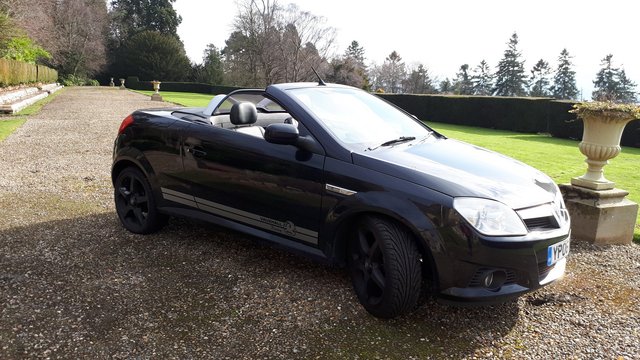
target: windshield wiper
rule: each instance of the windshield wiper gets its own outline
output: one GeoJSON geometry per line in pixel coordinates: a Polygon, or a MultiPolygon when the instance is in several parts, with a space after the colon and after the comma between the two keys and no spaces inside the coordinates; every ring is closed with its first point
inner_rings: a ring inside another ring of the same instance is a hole
{"type": "Polygon", "coordinates": [[[414,140],[417,139],[413,136],[400,136],[402,137],[385,142],[378,146],[387,146],[392,145],[398,143],[414,140]]]}
{"type": "Polygon", "coordinates": [[[416,138],[413,136],[401,136],[401,137],[391,140],[385,142],[373,148],[370,147],[366,149],[370,151],[374,150],[380,147],[388,146],[399,143],[415,140],[416,138]]]}

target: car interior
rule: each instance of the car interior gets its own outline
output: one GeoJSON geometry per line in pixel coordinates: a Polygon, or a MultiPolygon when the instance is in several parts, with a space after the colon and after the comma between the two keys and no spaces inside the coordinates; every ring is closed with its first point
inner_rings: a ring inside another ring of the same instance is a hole
{"type": "Polygon", "coordinates": [[[284,123],[298,126],[298,122],[290,116],[290,114],[282,110],[277,112],[269,112],[262,108],[259,111],[254,103],[246,101],[244,102],[237,102],[233,104],[228,112],[224,112],[210,116],[203,116],[202,113],[179,110],[173,111],[172,115],[180,119],[202,124],[212,125],[223,128],[258,137],[263,137],[265,129],[268,125],[276,123],[284,123]]]}

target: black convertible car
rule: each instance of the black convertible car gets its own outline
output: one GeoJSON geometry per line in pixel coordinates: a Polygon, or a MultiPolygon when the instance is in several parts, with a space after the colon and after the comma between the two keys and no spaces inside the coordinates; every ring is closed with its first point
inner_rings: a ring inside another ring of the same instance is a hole
{"type": "Polygon", "coordinates": [[[115,141],[112,172],[116,210],[125,229],[143,235],[159,230],[170,215],[200,219],[247,233],[323,261],[347,266],[359,301],[372,314],[386,319],[414,310],[421,294],[431,292],[443,301],[482,304],[500,302],[550,283],[563,275],[569,248],[569,217],[557,186],[548,176],[511,158],[443,136],[409,114],[371,94],[351,87],[320,83],[273,84],[264,90],[248,89],[214,97],[207,108],[180,108],[136,111],[123,120],[115,141]]]}

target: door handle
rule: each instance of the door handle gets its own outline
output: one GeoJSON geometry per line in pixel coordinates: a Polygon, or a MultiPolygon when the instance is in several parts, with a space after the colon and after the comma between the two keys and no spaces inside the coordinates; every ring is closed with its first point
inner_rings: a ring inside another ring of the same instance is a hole
{"type": "Polygon", "coordinates": [[[192,154],[195,157],[203,157],[207,155],[208,154],[204,151],[199,149],[199,147],[195,146],[188,146],[186,150],[187,152],[192,154]]]}

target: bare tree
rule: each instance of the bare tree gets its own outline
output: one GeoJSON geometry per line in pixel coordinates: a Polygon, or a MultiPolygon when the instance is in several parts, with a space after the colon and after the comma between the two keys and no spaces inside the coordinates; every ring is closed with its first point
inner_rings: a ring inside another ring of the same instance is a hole
{"type": "Polygon", "coordinates": [[[367,88],[368,84],[368,80],[364,74],[358,62],[355,58],[347,56],[333,58],[330,62],[330,71],[325,76],[327,81],[361,88],[367,88]]]}
{"type": "Polygon", "coordinates": [[[49,50],[49,46],[55,38],[53,19],[55,0],[0,0],[0,10],[9,15],[17,26],[25,31],[28,36],[38,44],[49,50]]]}
{"type": "Polygon", "coordinates": [[[293,4],[283,9],[276,0],[246,0],[239,4],[239,9],[234,24],[234,31],[226,42],[226,46],[223,50],[227,79],[237,85],[266,85],[276,82],[300,81],[310,79],[313,75],[311,68],[322,69],[328,68],[327,58],[333,46],[335,38],[335,29],[324,25],[325,19],[303,11],[293,4]],[[250,74],[249,79],[245,74],[250,74]]]}
{"type": "Polygon", "coordinates": [[[69,74],[81,76],[90,76],[96,73],[105,65],[106,49],[106,38],[108,30],[108,18],[106,4],[103,0],[58,0],[55,4],[53,18],[56,37],[51,50],[54,62],[60,69],[63,74],[69,74]]]}
{"type": "Polygon", "coordinates": [[[379,66],[375,66],[373,70],[374,82],[374,89],[381,89],[387,92],[396,93],[402,92],[402,84],[406,77],[406,66],[399,54],[394,50],[385,60],[383,64],[379,66]]]}
{"type": "Polygon", "coordinates": [[[281,80],[287,82],[294,82],[308,80],[314,76],[312,67],[317,69],[326,66],[327,62],[327,58],[333,48],[336,35],[335,29],[331,27],[325,26],[326,19],[301,10],[295,4],[290,4],[284,13],[285,16],[283,20],[284,28],[282,39],[280,45],[282,57],[279,62],[284,65],[284,72],[281,77],[281,80]]]}
{"type": "Polygon", "coordinates": [[[105,63],[105,45],[108,28],[108,19],[106,2],[102,0],[0,0],[0,8],[11,16],[19,27],[23,29],[27,34],[52,55],[49,65],[56,67],[64,74],[70,74],[82,76],[91,76],[100,70],[105,63]]]}
{"type": "Polygon", "coordinates": [[[271,83],[276,66],[275,55],[279,38],[277,15],[282,10],[276,0],[246,0],[238,4],[239,8],[233,27],[238,34],[235,41],[242,40],[243,44],[236,44],[235,60],[246,65],[247,69],[236,69],[242,71],[247,71],[252,77],[251,85],[256,86],[262,83],[267,84],[271,83]]]}
{"type": "Polygon", "coordinates": [[[15,36],[17,35],[17,30],[12,19],[5,13],[0,12],[0,48],[4,48],[9,41],[15,36]]]}

